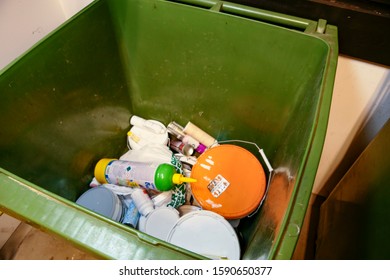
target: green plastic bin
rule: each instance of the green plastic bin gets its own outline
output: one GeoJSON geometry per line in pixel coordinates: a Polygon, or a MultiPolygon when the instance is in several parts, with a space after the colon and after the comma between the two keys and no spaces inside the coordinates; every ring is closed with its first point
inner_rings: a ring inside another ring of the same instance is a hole
{"type": "MultiPolygon", "coordinates": [[[[239,227],[242,237],[242,259],[289,259],[293,254],[304,218],[325,137],[338,54],[337,39],[337,28],[321,20],[317,22],[221,1],[202,0],[182,1],[148,0],[111,0],[94,2],[60,27],[0,72],[0,210],[48,232],[62,237],[77,246],[101,258],[118,259],[194,259],[203,257],[112,221],[75,204],[75,200],[86,190],[93,175],[94,164],[101,158],[119,156],[126,151],[126,134],[129,129],[129,118],[133,114],[167,123],[173,120],[182,124],[191,121],[219,140],[239,139],[254,142],[263,148],[275,170],[271,178],[266,200],[256,214],[242,220],[239,227]]],[[[251,144],[236,143],[258,154],[251,144]]]]}

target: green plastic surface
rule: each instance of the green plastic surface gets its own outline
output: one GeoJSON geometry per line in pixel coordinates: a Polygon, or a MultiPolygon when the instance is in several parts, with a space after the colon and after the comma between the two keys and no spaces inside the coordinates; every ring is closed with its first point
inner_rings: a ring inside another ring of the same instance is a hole
{"type": "MultiPolygon", "coordinates": [[[[186,1],[182,3],[160,0],[138,0],[126,1],[112,0],[108,1],[96,1],[55,31],[0,73],[0,168],[0,210],[54,233],[103,258],[126,259],[195,258],[199,256],[118,224],[77,206],[73,203],[88,187],[96,162],[102,157],[118,157],[126,151],[126,134],[131,114],[168,123],[173,120],[184,125],[189,120],[219,140],[238,139],[255,142],[263,148],[275,170],[264,204],[256,214],[241,221],[239,229],[243,237],[242,248],[242,259],[288,259],[292,256],[304,218],[324,141],[337,61],[337,27],[322,24],[318,30],[316,22],[220,1],[186,1]],[[129,243],[127,249],[120,248],[124,243],[129,243]],[[100,236],[103,227],[105,234],[100,236]]],[[[259,154],[248,144],[247,149],[259,154]]]]}

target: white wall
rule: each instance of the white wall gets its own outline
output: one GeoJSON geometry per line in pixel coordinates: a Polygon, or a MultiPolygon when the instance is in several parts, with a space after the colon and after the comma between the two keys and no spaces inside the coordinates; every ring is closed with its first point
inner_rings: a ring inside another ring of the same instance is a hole
{"type": "Polygon", "coordinates": [[[93,1],[94,0],[58,0],[62,8],[64,14],[67,19],[68,19],[83,8],[93,1]]]}
{"type": "Polygon", "coordinates": [[[90,0],[0,0],[0,70],[26,51],[37,42],[54,29],[60,25],[82,8],[92,1],[90,0]]]}
{"type": "Polygon", "coordinates": [[[344,159],[346,155],[352,161],[356,154],[364,148],[380,129],[390,116],[390,107],[385,111],[383,106],[389,106],[387,101],[390,96],[390,69],[386,67],[341,56],[339,56],[332,101],[327,132],[322,154],[314,186],[313,187],[313,193],[326,196],[329,192],[331,186],[327,186],[327,183],[332,184],[343,174],[333,175],[335,172],[342,173],[348,168],[348,158],[344,159]],[[332,181],[332,175],[336,177],[332,181]]]}

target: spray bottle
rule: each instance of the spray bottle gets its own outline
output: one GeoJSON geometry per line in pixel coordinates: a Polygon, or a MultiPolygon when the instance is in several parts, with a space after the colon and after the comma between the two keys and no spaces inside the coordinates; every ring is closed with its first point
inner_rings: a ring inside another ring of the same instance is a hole
{"type": "Polygon", "coordinates": [[[196,179],[185,177],[181,174],[177,173],[175,168],[173,165],[165,163],[160,164],[151,162],[151,163],[118,160],[116,159],[103,158],[96,164],[94,174],[96,179],[102,184],[113,184],[131,187],[142,187],[148,189],[160,191],[168,191],[178,184],[196,182],[196,179]]]}

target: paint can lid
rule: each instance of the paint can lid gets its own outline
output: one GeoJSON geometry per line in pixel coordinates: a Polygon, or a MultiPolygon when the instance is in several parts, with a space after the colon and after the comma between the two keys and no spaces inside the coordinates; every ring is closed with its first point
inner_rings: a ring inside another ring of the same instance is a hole
{"type": "Polygon", "coordinates": [[[175,209],[171,207],[161,207],[154,210],[146,216],[143,226],[144,232],[150,235],[165,241],[170,231],[175,224],[179,218],[179,212],[175,209]]]}
{"type": "Polygon", "coordinates": [[[258,159],[249,151],[239,146],[233,145],[225,144],[210,148],[199,157],[196,164],[192,167],[191,177],[197,179],[197,182],[191,184],[192,192],[196,200],[203,209],[212,211],[217,213],[228,219],[240,219],[250,214],[256,210],[262,199],[265,194],[266,186],[266,178],[264,170],[258,159]]]}
{"type": "Polygon", "coordinates": [[[114,220],[119,222],[122,215],[122,204],[120,200],[117,195],[110,190],[104,187],[94,187],[83,193],[75,202],[80,205],[106,217],[114,220]]]}
{"type": "Polygon", "coordinates": [[[240,246],[238,237],[235,231],[229,223],[220,215],[210,211],[201,210],[199,211],[194,211],[181,217],[170,231],[166,242],[168,242],[199,254],[212,259],[240,259],[240,246]]]}

